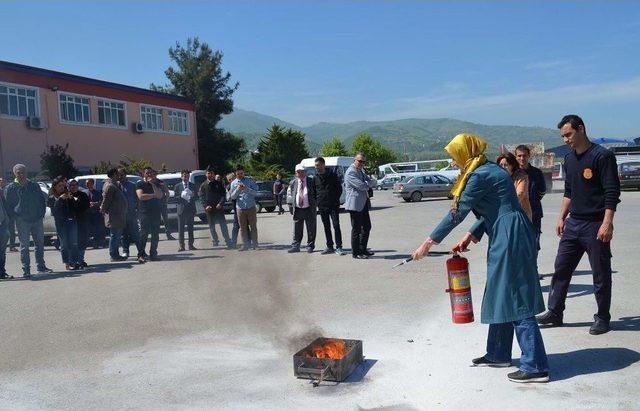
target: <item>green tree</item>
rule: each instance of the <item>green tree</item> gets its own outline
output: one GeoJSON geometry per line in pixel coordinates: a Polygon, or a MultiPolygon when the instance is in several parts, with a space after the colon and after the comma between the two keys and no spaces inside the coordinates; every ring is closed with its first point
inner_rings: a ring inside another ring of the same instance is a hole
{"type": "Polygon", "coordinates": [[[78,171],[74,166],[74,160],[67,152],[69,144],[63,145],[65,146],[57,145],[47,146],[45,150],[41,155],[41,174],[47,175],[51,179],[61,175],[65,177],[70,178],[76,175],[78,171]]]}
{"type": "Polygon", "coordinates": [[[150,89],[182,96],[194,100],[196,113],[199,163],[200,167],[204,167],[210,164],[226,169],[231,168],[231,162],[243,155],[245,151],[244,141],[240,138],[216,128],[223,115],[233,112],[233,93],[239,88],[239,82],[231,83],[231,73],[223,72],[222,65],[223,53],[218,50],[213,51],[207,43],[202,43],[196,38],[188,38],[186,47],[178,43],[169,49],[169,57],[177,65],[164,71],[171,85],[161,86],[151,84],[150,89]]]}
{"type": "Polygon", "coordinates": [[[354,138],[352,145],[352,151],[354,155],[359,152],[364,153],[367,158],[367,163],[364,169],[370,174],[376,174],[379,165],[397,161],[397,154],[393,151],[383,146],[380,142],[375,140],[369,134],[360,134],[354,138]]]}
{"type": "Polygon", "coordinates": [[[349,156],[349,153],[343,142],[337,137],[335,137],[326,141],[322,146],[320,153],[321,156],[329,157],[336,156],[349,156]]]}
{"type": "Polygon", "coordinates": [[[256,152],[251,154],[250,167],[250,172],[255,175],[265,174],[270,170],[284,170],[288,173],[293,172],[294,167],[303,159],[309,157],[309,153],[305,143],[305,136],[302,132],[274,124],[268,131],[268,133],[263,137],[258,145],[256,152]]]}

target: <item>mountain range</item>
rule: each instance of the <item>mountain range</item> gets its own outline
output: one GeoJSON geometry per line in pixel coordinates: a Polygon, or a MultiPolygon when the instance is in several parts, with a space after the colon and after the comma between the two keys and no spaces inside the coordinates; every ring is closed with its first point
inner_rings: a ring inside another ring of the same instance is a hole
{"type": "Polygon", "coordinates": [[[362,133],[367,133],[387,147],[395,151],[403,158],[415,160],[443,157],[443,148],[454,135],[463,132],[470,132],[484,137],[488,141],[490,153],[496,153],[500,144],[508,144],[542,142],[549,148],[563,144],[557,130],[547,128],[500,125],[485,125],[449,118],[427,119],[413,118],[388,121],[360,121],[345,123],[320,122],[306,127],[302,127],[282,120],[278,118],[247,110],[235,109],[233,113],[223,117],[218,126],[244,138],[249,149],[255,149],[260,139],[274,123],[275,124],[305,132],[307,146],[312,155],[317,154],[323,142],[336,136],[344,141],[348,149],[354,137],[362,133]]]}

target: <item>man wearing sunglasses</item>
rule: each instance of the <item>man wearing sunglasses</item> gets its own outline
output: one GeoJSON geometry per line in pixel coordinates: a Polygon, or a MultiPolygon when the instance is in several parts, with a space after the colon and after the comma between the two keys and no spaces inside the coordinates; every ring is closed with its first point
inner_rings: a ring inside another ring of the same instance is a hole
{"type": "Polygon", "coordinates": [[[354,159],[354,163],[348,168],[345,174],[345,208],[350,214],[352,228],[351,239],[352,257],[356,259],[367,259],[375,253],[367,250],[368,239],[371,228],[371,222],[369,214],[370,202],[369,198],[370,180],[363,168],[366,163],[366,156],[362,153],[357,153],[354,159]]]}

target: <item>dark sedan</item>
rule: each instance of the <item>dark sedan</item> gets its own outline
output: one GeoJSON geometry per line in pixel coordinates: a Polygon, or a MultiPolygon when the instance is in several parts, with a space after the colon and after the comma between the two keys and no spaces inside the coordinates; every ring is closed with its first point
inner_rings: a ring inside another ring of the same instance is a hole
{"type": "Polygon", "coordinates": [[[273,212],[276,207],[276,202],[275,197],[273,193],[273,187],[274,181],[257,181],[256,183],[258,187],[258,192],[255,198],[258,213],[264,210],[268,212],[273,212]]]}

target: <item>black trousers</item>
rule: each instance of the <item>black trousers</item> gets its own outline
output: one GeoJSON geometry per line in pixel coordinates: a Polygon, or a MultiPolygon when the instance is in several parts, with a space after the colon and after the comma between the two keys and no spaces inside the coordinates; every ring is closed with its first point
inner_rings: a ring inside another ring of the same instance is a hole
{"type": "Polygon", "coordinates": [[[565,302],[572,275],[585,252],[587,253],[593,274],[594,293],[598,308],[597,314],[593,316],[608,322],[611,317],[610,312],[612,283],[610,242],[609,244],[596,239],[597,233],[602,223],[601,221],[588,221],[578,220],[570,217],[565,220],[564,231],[558,247],[558,252],[555,262],[555,270],[551,282],[551,290],[549,296],[548,309],[557,315],[562,316],[565,306],[565,302]]]}
{"type": "Polygon", "coordinates": [[[170,235],[171,237],[171,232],[170,225],[168,217],[168,211],[167,204],[165,201],[162,206],[161,213],[162,223],[168,240],[170,235]]]}
{"type": "Polygon", "coordinates": [[[178,227],[179,235],[178,239],[180,247],[184,248],[185,242],[185,224],[187,229],[188,235],[188,244],[190,247],[194,245],[194,220],[195,214],[191,211],[185,211],[181,214],[178,214],[178,227]]]}
{"type": "Polygon", "coordinates": [[[150,216],[140,215],[140,251],[138,256],[144,256],[147,242],[150,235],[150,248],[149,255],[154,258],[158,254],[157,250],[159,241],[160,219],[160,215],[150,216]]]}
{"type": "Polygon", "coordinates": [[[294,229],[294,233],[292,247],[299,248],[303,237],[303,226],[306,225],[307,231],[307,247],[312,249],[315,248],[315,242],[317,221],[316,210],[309,207],[307,208],[300,208],[296,207],[293,214],[294,229]]]}
{"type": "Polygon", "coordinates": [[[369,214],[369,206],[367,203],[362,211],[349,211],[350,213],[352,229],[351,234],[351,242],[352,252],[353,256],[363,254],[367,249],[369,236],[371,228],[371,222],[369,214]]]}
{"type": "Polygon", "coordinates": [[[335,243],[337,248],[342,248],[342,237],[339,218],[339,207],[334,207],[332,208],[319,210],[324,229],[326,240],[326,244],[327,248],[333,248],[334,244],[332,236],[331,226],[333,223],[333,228],[335,232],[335,243]]]}
{"type": "MultiPolygon", "coordinates": [[[[216,231],[215,226],[217,223],[220,227],[221,234],[227,246],[234,246],[237,242],[237,230],[235,233],[235,239],[233,243],[229,236],[228,228],[224,212],[222,211],[218,211],[210,213],[206,213],[206,215],[210,232],[213,243],[217,245],[219,242],[219,238],[216,231]]],[[[237,218],[234,221],[235,224],[237,222],[237,218]]],[[[239,231],[239,222],[238,224],[238,229],[239,231]]]]}

